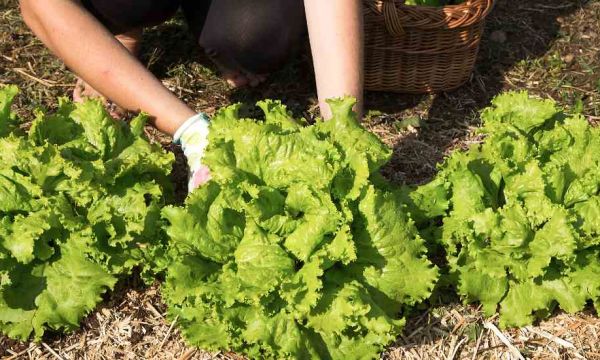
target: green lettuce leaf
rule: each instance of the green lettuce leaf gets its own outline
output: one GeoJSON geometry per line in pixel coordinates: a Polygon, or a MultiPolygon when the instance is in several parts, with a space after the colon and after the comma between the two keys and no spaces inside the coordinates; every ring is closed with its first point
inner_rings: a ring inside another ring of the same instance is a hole
{"type": "Polygon", "coordinates": [[[0,87],[0,138],[4,137],[11,133],[15,129],[17,125],[17,119],[15,114],[11,112],[11,106],[14,99],[19,91],[17,87],[12,85],[8,85],[0,87]]]}

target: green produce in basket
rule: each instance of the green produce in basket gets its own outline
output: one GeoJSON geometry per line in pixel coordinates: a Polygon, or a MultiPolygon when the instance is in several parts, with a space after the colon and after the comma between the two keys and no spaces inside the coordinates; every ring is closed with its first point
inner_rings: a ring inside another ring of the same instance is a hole
{"type": "Polygon", "coordinates": [[[160,212],[171,187],[168,177],[174,157],[162,151],[160,146],[150,144],[143,136],[144,117],[138,117],[132,121],[131,127],[110,118],[100,102],[92,101],[76,105],[62,99],[55,114],[38,113],[27,135],[19,130],[17,118],[9,109],[18,88],[9,85],[0,90],[0,331],[12,338],[26,340],[33,334],[38,341],[47,329],[70,331],[77,328],[81,319],[101,301],[102,294],[113,287],[121,276],[130,273],[133,267],[141,267],[143,273],[150,273],[154,266],[151,259],[158,258],[161,250],[160,212]]]}
{"type": "Polygon", "coordinates": [[[406,5],[410,5],[429,6],[441,6],[442,4],[440,0],[406,0],[405,3],[406,5]]]}
{"type": "Polygon", "coordinates": [[[461,0],[406,0],[405,3],[406,5],[427,6],[435,6],[433,7],[459,4],[465,1],[461,0]]]}
{"type": "Polygon", "coordinates": [[[387,190],[377,171],[388,161],[391,152],[378,138],[360,126],[352,109],[353,99],[330,101],[333,112],[332,120],[309,126],[299,126],[279,102],[268,101],[259,103],[266,116],[264,121],[240,118],[238,105],[226,108],[213,119],[210,130],[210,144],[204,159],[211,170],[213,180],[190,195],[184,208],[166,207],[162,213],[169,224],[166,230],[170,238],[170,262],[163,291],[171,319],[176,319],[188,343],[210,350],[234,350],[258,359],[269,358],[373,359],[400,334],[404,324],[402,316],[411,306],[429,297],[437,277],[437,270],[426,257],[424,244],[395,194],[387,190]]]}

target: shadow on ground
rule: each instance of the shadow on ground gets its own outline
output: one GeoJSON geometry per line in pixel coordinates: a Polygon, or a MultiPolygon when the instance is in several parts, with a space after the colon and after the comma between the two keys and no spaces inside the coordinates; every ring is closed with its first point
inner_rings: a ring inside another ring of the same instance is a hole
{"type": "MultiPolygon", "coordinates": [[[[436,166],[450,150],[465,145],[464,140],[479,122],[478,112],[489,104],[491,99],[501,91],[511,89],[526,89],[535,94],[555,98],[564,102],[577,101],[552,92],[546,84],[511,81],[510,71],[524,62],[531,62],[542,71],[551,73],[546,67],[555,66],[552,59],[540,61],[551,52],[556,41],[573,35],[560,29],[565,18],[592,2],[585,0],[500,0],[488,18],[476,67],[469,81],[456,91],[431,95],[413,95],[373,92],[366,94],[367,126],[382,137],[394,150],[394,157],[384,171],[386,176],[395,182],[423,183],[435,174],[436,166]],[[408,122],[418,127],[416,131],[406,131],[406,119],[417,121],[408,122]]],[[[152,70],[161,78],[168,78],[175,82],[173,87],[176,92],[178,86],[185,90],[178,92],[198,108],[209,112],[232,102],[252,103],[265,98],[281,99],[296,116],[314,118],[318,110],[310,53],[307,45],[284,69],[270,75],[266,83],[256,88],[230,89],[218,78],[216,70],[185,30],[184,22],[179,18],[148,32],[146,58],[152,70]],[[168,51],[164,50],[166,43],[170,44],[168,51]]],[[[566,68],[555,75],[564,76],[566,68]]],[[[562,62],[559,53],[557,61],[562,62]]]]}
{"type": "MultiPolygon", "coordinates": [[[[387,113],[396,113],[405,109],[411,109],[408,114],[419,118],[421,128],[394,141],[394,159],[385,174],[393,180],[421,183],[431,178],[435,172],[435,164],[442,160],[445,154],[458,146],[465,146],[464,138],[468,135],[472,127],[479,124],[479,111],[489,105],[491,99],[503,90],[516,89],[526,89],[534,93],[544,96],[545,89],[535,84],[531,86],[517,86],[511,82],[509,72],[523,61],[534,61],[545,56],[550,50],[557,39],[567,35],[561,32],[561,19],[580,9],[588,1],[540,0],[526,1],[498,1],[493,11],[488,17],[476,67],[469,81],[462,87],[452,92],[421,96],[380,94],[370,94],[367,98],[367,107],[387,113]],[[397,101],[397,110],[391,103],[397,101]]],[[[398,122],[397,118],[391,117],[384,121],[398,122]]],[[[542,63],[538,66],[546,66],[542,63]]]]}

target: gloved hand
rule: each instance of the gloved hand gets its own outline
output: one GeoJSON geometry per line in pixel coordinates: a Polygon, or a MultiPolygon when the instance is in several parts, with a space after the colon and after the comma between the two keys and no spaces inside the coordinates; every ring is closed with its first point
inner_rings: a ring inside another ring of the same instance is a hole
{"type": "Polygon", "coordinates": [[[209,120],[205,113],[200,113],[192,117],[182,124],[173,137],[173,142],[181,145],[189,166],[190,174],[189,173],[188,191],[190,192],[209,181],[211,177],[209,168],[202,164],[202,158],[205,150],[208,144],[209,120]]]}

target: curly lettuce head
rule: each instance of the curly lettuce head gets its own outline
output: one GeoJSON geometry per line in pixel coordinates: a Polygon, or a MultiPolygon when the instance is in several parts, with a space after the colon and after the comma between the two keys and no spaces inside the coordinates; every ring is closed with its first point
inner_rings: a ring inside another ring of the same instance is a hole
{"type": "Polygon", "coordinates": [[[150,144],[143,136],[144,117],[137,117],[129,126],[111,119],[99,102],[89,101],[83,104],[73,104],[65,100],[60,101],[58,110],[53,115],[38,111],[27,135],[18,135],[17,118],[10,111],[11,102],[17,91],[15,87],[5,87],[0,90],[0,210],[0,331],[11,337],[27,340],[33,332],[35,339],[40,339],[46,329],[71,330],[77,328],[82,317],[94,308],[105,291],[112,288],[121,275],[127,274],[135,267],[141,267],[143,272],[150,272],[151,259],[160,258],[163,237],[160,228],[160,211],[170,197],[169,175],[174,157],[164,152],[159,146],[150,144]]]}
{"type": "Polygon", "coordinates": [[[166,207],[162,212],[169,224],[166,230],[170,238],[170,264],[163,293],[172,317],[177,317],[183,333],[190,343],[208,349],[232,349],[257,358],[331,358],[335,359],[376,358],[385,346],[395,339],[403,327],[402,310],[428,297],[437,277],[437,269],[425,258],[425,248],[413,224],[403,211],[397,195],[391,192],[377,174],[380,167],[388,161],[391,152],[377,137],[361,127],[352,111],[354,100],[342,99],[330,102],[334,118],[309,126],[300,126],[279,102],[267,101],[259,103],[265,114],[265,120],[245,119],[239,117],[239,105],[222,110],[212,121],[210,133],[210,144],[204,159],[212,171],[213,181],[193,193],[187,200],[185,208],[166,207]]]}
{"type": "Polygon", "coordinates": [[[408,197],[414,208],[411,212],[437,243],[445,249],[451,273],[460,294],[466,302],[479,301],[489,316],[499,310],[501,326],[525,326],[538,318],[546,316],[558,305],[566,312],[580,311],[588,301],[600,304],[600,129],[591,127],[581,115],[567,116],[551,101],[530,98],[526,92],[510,92],[494,98],[492,107],[483,111],[484,126],[481,130],[488,138],[466,151],[455,153],[448,158],[433,182],[415,190],[408,197]]]}

